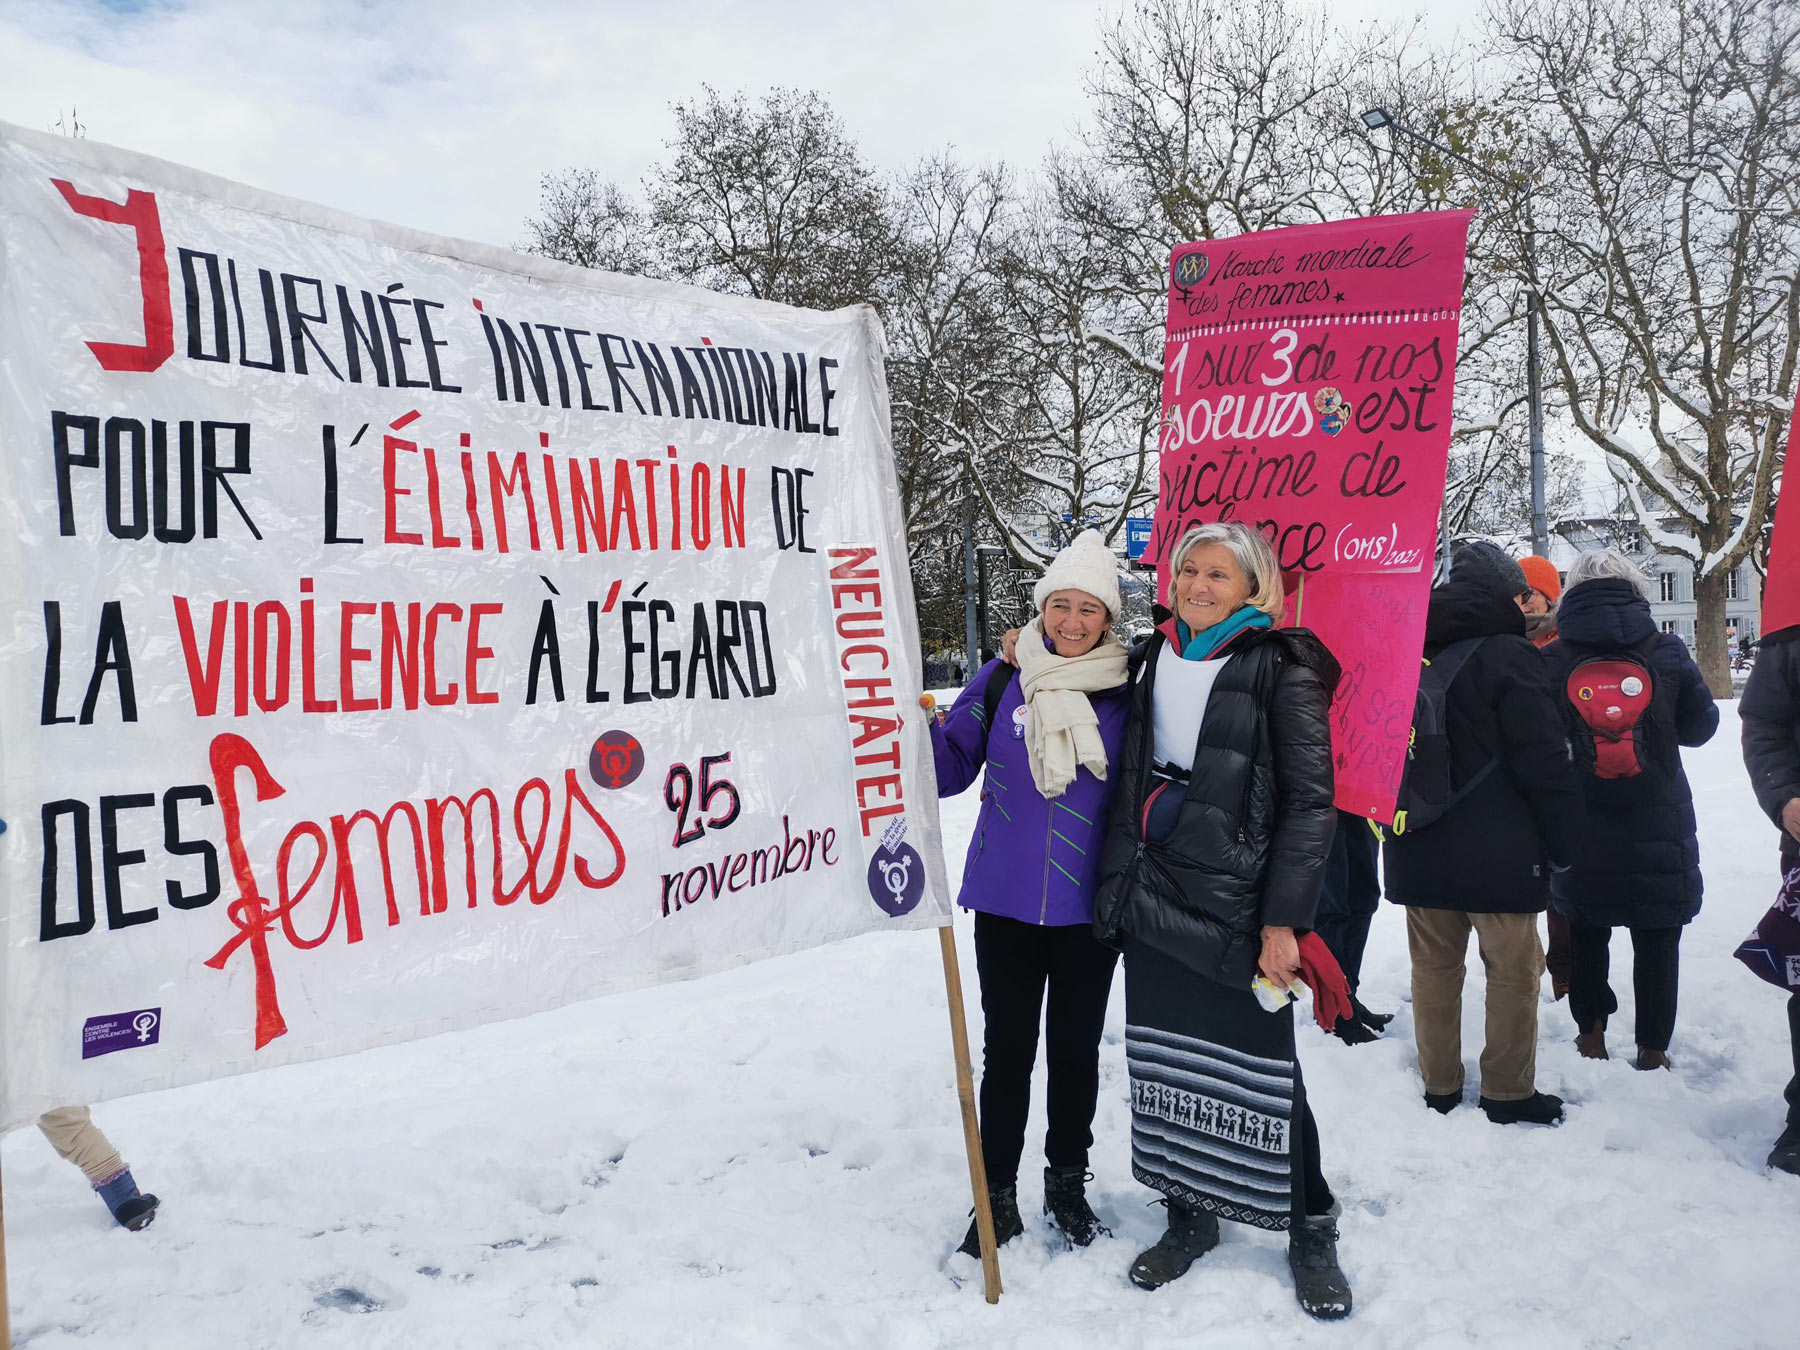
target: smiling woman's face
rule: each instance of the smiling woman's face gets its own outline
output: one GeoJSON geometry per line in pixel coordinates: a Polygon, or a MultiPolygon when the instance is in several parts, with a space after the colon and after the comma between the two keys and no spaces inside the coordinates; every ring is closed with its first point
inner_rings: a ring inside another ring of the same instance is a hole
{"type": "Polygon", "coordinates": [[[1197,632],[1223,620],[1243,606],[1252,591],[1250,581],[1228,547],[1213,542],[1192,548],[1183,560],[1175,581],[1176,614],[1192,631],[1197,632]]]}
{"type": "Polygon", "coordinates": [[[1094,596],[1076,589],[1065,589],[1053,593],[1046,598],[1041,625],[1044,633],[1051,641],[1058,657],[1083,656],[1097,644],[1109,624],[1106,606],[1094,596]]]}

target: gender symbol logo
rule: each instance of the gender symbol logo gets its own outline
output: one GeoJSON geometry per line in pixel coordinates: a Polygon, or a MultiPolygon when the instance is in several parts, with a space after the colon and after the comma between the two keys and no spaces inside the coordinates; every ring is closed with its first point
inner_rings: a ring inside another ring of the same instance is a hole
{"type": "Polygon", "coordinates": [[[867,878],[869,891],[877,906],[892,917],[899,917],[916,908],[922,898],[925,880],[923,859],[911,845],[902,843],[890,854],[887,849],[878,850],[868,869],[867,878]]]}
{"type": "Polygon", "coordinates": [[[641,745],[636,738],[624,731],[613,730],[604,733],[596,740],[590,753],[588,765],[591,778],[602,788],[617,789],[626,787],[638,778],[644,768],[645,758],[641,745]]]}

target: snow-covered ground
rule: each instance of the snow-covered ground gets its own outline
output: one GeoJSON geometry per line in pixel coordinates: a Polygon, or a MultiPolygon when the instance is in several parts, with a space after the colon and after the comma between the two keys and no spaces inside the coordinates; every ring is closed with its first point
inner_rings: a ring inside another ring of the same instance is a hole
{"type": "MultiPolygon", "coordinates": [[[[1035,1153],[1024,1164],[1028,1234],[1001,1251],[1006,1296],[993,1308],[942,1268],[966,1221],[968,1198],[937,943],[929,933],[868,938],[699,981],[616,997],[474,1032],[103,1105],[97,1115],[165,1207],[143,1235],[116,1229],[80,1178],[30,1129],[4,1141],[5,1204],[15,1337],[18,1346],[251,1350],[266,1347],[1022,1347],[1303,1346],[1366,1347],[1793,1347],[1800,1338],[1800,1180],[1764,1169],[1789,1071],[1782,999],[1729,956],[1776,888],[1775,836],[1751,800],[1730,708],[1716,740],[1688,758],[1698,797],[1708,905],[1684,939],[1682,1004],[1670,1074],[1578,1059],[1566,1006],[1544,1002],[1538,1082],[1572,1103],[1561,1129],[1492,1126],[1471,1106],[1442,1118],[1422,1106],[1411,1044],[1403,922],[1390,906],[1377,919],[1363,981],[1368,1004],[1401,1013],[1385,1041],[1351,1049],[1306,1026],[1300,1047],[1333,1181],[1344,1203],[1342,1253],[1358,1302],[1350,1323],[1314,1325],[1294,1305],[1280,1238],[1227,1225],[1225,1242],[1176,1285],[1147,1295],[1125,1281],[1129,1259],[1160,1232],[1160,1211],[1129,1175],[1121,997],[1116,990],[1107,1031],[1092,1195],[1117,1236],[1082,1252],[1056,1251],[1037,1209],[1035,1153]]],[[[1616,939],[1614,1053],[1630,1054],[1629,945],[1616,939]]],[[[975,815],[971,793],[943,810],[953,878],[975,815]]],[[[1473,958],[1464,1040],[1472,1085],[1481,1038],[1480,972],[1473,958]]],[[[966,915],[958,922],[971,1017],[979,1018],[966,915]]]]}

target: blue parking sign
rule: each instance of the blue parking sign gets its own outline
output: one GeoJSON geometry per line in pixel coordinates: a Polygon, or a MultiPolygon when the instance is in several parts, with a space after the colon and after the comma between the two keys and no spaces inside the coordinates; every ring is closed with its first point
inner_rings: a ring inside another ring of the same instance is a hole
{"type": "Polygon", "coordinates": [[[1142,559],[1147,551],[1152,533],[1153,517],[1128,517],[1126,522],[1127,526],[1127,557],[1134,561],[1142,559]]]}

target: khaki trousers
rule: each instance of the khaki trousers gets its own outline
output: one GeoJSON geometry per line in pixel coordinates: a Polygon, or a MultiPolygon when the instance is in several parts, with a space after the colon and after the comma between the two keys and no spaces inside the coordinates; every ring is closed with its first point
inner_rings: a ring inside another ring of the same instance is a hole
{"type": "Polygon", "coordinates": [[[1539,990],[1544,963],[1535,914],[1487,914],[1407,907],[1407,926],[1412,969],[1412,996],[1417,1052],[1425,1090],[1433,1095],[1460,1093],[1465,1079],[1461,1047],[1461,1009],[1468,937],[1473,929],[1486,975],[1485,1042],[1480,1061],[1482,1095],[1494,1101],[1518,1101],[1534,1094],[1539,990]]]}
{"type": "Polygon", "coordinates": [[[89,1107],[79,1106],[59,1108],[40,1116],[39,1128],[60,1156],[80,1167],[92,1184],[109,1180],[126,1167],[118,1152],[103,1133],[91,1122],[89,1107]]]}

